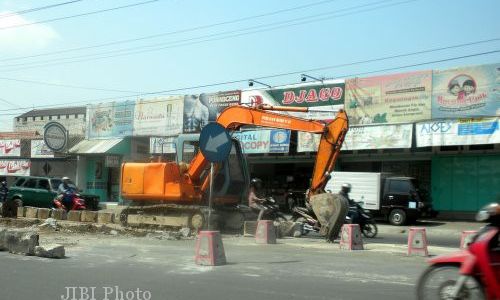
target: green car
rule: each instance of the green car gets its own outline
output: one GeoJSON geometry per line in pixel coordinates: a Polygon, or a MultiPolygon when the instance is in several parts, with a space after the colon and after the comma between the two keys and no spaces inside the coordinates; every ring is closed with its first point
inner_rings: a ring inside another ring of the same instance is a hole
{"type": "MultiPolygon", "coordinates": [[[[45,208],[52,208],[54,199],[57,195],[58,186],[63,182],[61,178],[40,177],[30,176],[24,176],[16,179],[14,183],[9,189],[7,200],[13,200],[16,204],[16,206],[29,206],[45,208]]],[[[87,194],[80,194],[81,198],[85,200],[86,208],[92,210],[98,210],[99,196],[87,194]]]]}

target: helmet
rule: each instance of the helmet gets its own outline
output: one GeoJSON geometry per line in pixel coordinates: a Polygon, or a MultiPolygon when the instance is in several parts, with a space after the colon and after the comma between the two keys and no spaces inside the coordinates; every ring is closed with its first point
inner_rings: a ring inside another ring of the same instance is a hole
{"type": "Polygon", "coordinates": [[[256,189],[260,189],[262,186],[262,180],[258,178],[253,178],[250,183],[250,186],[256,188],[256,189]]]}
{"type": "Polygon", "coordinates": [[[500,218],[500,205],[497,203],[492,203],[485,206],[478,212],[476,216],[476,220],[480,222],[494,222],[498,223],[498,222],[500,218]]]}
{"type": "Polygon", "coordinates": [[[349,193],[351,190],[351,184],[347,183],[343,183],[345,184],[342,184],[341,189],[342,192],[349,193]]]}
{"type": "Polygon", "coordinates": [[[70,178],[65,176],[63,177],[62,178],[63,181],[68,180],[70,180],[70,178]]]}
{"type": "Polygon", "coordinates": [[[6,186],[7,185],[6,181],[2,181],[1,184],[2,186],[6,186]]]}

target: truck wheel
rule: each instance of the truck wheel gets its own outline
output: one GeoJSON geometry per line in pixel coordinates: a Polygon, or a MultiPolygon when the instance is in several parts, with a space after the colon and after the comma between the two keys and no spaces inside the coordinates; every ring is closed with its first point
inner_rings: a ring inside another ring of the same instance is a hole
{"type": "Polygon", "coordinates": [[[400,226],[405,224],[406,220],[406,214],[404,210],[400,209],[393,209],[390,214],[389,216],[389,220],[390,224],[397,226],[400,226]]]}

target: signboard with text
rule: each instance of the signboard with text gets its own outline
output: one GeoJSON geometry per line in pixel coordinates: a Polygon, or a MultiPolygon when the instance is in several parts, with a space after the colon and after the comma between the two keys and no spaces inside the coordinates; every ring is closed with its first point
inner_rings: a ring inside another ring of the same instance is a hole
{"type": "Polygon", "coordinates": [[[289,153],[290,135],[290,130],[272,129],[270,130],[266,129],[264,130],[252,130],[239,132],[235,132],[232,136],[239,140],[242,147],[244,153],[250,154],[263,153],[289,153]]]}

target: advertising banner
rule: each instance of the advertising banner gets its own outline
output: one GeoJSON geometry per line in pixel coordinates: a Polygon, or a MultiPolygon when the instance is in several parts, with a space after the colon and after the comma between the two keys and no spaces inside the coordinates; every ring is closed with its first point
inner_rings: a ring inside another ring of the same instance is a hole
{"type": "Polygon", "coordinates": [[[239,140],[242,147],[243,152],[247,154],[264,153],[288,153],[289,149],[290,137],[290,130],[272,129],[274,130],[254,130],[238,132],[234,132],[233,136],[239,140]]]}
{"type": "Polygon", "coordinates": [[[349,119],[351,125],[360,124],[385,123],[408,123],[423,120],[431,119],[431,100],[432,78],[432,71],[428,71],[422,71],[364,78],[355,78],[346,80],[346,109],[349,119]]]}
{"type": "Polygon", "coordinates": [[[102,103],[95,105],[91,105],[87,107],[88,123],[88,135],[89,139],[94,138],[101,138],[118,137],[131,136],[133,128],[135,101],[125,101],[123,102],[102,103]]]}
{"type": "Polygon", "coordinates": [[[30,167],[31,165],[30,160],[0,160],[0,176],[29,176],[30,174],[30,167]]]}
{"type": "Polygon", "coordinates": [[[31,157],[34,158],[52,158],[54,157],[54,153],[48,148],[44,141],[45,140],[31,140],[31,157]]]}
{"type": "Polygon", "coordinates": [[[444,70],[437,70],[433,72],[432,119],[446,118],[457,118],[483,116],[496,116],[500,115],[500,64],[485,65],[444,70]]]}
{"type": "Polygon", "coordinates": [[[479,144],[495,144],[500,142],[499,117],[491,118],[477,118],[446,120],[437,120],[435,121],[416,123],[416,137],[417,147],[438,146],[470,145],[479,144]]]}
{"type": "Polygon", "coordinates": [[[356,126],[350,127],[341,150],[352,150],[375,149],[407,148],[411,148],[413,124],[397,124],[393,125],[383,125],[361,126],[356,126]]]}
{"type": "Polygon", "coordinates": [[[241,91],[238,90],[234,91],[230,91],[214,93],[203,93],[199,95],[184,95],[184,110],[183,117],[184,121],[183,130],[184,133],[199,133],[204,126],[210,122],[215,122],[219,114],[227,107],[240,104],[241,96],[241,91]]]}
{"type": "MultiPolygon", "coordinates": [[[[274,106],[288,106],[309,107],[311,111],[306,113],[288,113],[303,118],[319,120],[330,120],[334,118],[335,112],[344,107],[344,93],[345,85],[343,80],[326,80],[321,84],[316,83],[298,84],[263,90],[252,90],[242,91],[242,98],[241,103],[251,105],[267,104],[274,106]]],[[[285,114],[287,112],[280,112],[285,114]]]]}
{"type": "Polygon", "coordinates": [[[5,140],[0,140],[0,156],[5,157],[17,157],[21,156],[21,143],[19,139],[3,139],[5,140]]]}
{"type": "Polygon", "coordinates": [[[157,98],[150,100],[140,100],[136,102],[134,113],[134,121],[133,136],[140,136],[157,135],[162,136],[177,135],[182,133],[182,126],[183,106],[184,96],[170,96],[163,98],[157,98]]]}

